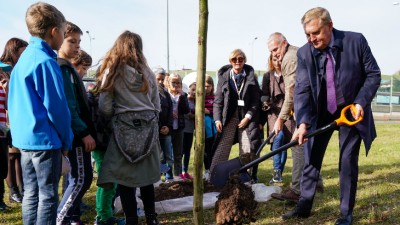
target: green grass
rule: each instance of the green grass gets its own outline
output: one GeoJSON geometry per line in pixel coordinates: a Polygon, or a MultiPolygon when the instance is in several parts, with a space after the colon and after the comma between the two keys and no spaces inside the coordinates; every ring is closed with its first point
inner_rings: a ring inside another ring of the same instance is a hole
{"type": "MultiPolygon", "coordinates": [[[[356,204],[353,215],[354,217],[354,224],[400,224],[400,138],[398,137],[400,129],[400,124],[377,124],[378,136],[373,144],[368,157],[365,157],[365,149],[362,145],[360,152],[359,165],[359,179],[357,193],[356,204]]],[[[281,224],[289,224],[293,225],[302,224],[332,224],[339,215],[339,198],[338,159],[338,146],[337,133],[336,131],[329,145],[325,156],[322,170],[322,174],[324,179],[325,192],[316,194],[314,205],[311,218],[305,219],[297,219],[284,221],[279,218],[281,215],[294,207],[294,205],[280,201],[274,200],[259,204],[257,209],[259,213],[255,225],[281,224]]],[[[20,205],[8,202],[8,190],[6,190],[5,199],[7,204],[12,208],[5,212],[0,212],[0,224],[22,224],[21,219],[21,209],[20,205]]],[[[192,219],[192,212],[179,213],[159,215],[159,219],[162,224],[193,224],[192,219]]],[[[272,160],[268,160],[260,164],[259,171],[259,176],[260,182],[267,183],[272,175],[272,160]]],[[[292,162],[290,150],[284,175],[284,183],[280,186],[284,189],[288,187],[291,179],[291,168],[292,162]]],[[[94,207],[95,201],[95,181],[84,198],[84,202],[94,207]]],[[[205,224],[215,224],[214,213],[214,209],[205,210],[205,224]]],[[[96,214],[95,210],[93,209],[83,215],[82,219],[92,223],[96,214]]],[[[237,153],[237,147],[235,146],[230,157],[234,157],[237,153]]],[[[145,225],[143,218],[139,221],[145,225]]],[[[264,149],[264,155],[268,149],[264,149]]]]}

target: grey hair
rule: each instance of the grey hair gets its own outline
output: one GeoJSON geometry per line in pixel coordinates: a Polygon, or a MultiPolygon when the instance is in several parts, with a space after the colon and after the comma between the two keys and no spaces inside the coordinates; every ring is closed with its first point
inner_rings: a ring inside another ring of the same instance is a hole
{"type": "Polygon", "coordinates": [[[279,32],[275,32],[273,33],[269,36],[269,37],[267,41],[267,44],[271,43],[273,41],[278,41],[280,43],[284,42],[282,41],[287,41],[286,37],[281,33],[279,32]]]}
{"type": "Polygon", "coordinates": [[[320,25],[327,25],[332,21],[328,10],[324,8],[320,7],[316,7],[309,10],[305,13],[301,20],[301,22],[303,25],[304,26],[309,22],[314,19],[320,19],[320,25]]]}

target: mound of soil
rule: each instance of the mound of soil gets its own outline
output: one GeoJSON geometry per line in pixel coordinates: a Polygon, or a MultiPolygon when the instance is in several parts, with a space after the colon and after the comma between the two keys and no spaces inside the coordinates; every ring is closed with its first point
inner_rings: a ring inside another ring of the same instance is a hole
{"type": "MultiPolygon", "coordinates": [[[[254,193],[251,188],[240,181],[239,175],[232,175],[222,189],[218,189],[208,182],[204,180],[204,193],[211,192],[220,192],[218,199],[215,205],[215,213],[216,223],[219,225],[235,225],[248,224],[255,221],[257,204],[254,193]]],[[[159,201],[178,198],[188,196],[193,196],[193,183],[190,179],[185,181],[178,181],[170,183],[162,183],[159,187],[155,188],[155,201],[159,201]]],[[[253,160],[255,155],[247,154],[243,154],[240,158],[243,165],[253,160]]]]}
{"type": "MultiPolygon", "coordinates": [[[[155,188],[155,202],[164,200],[173,199],[189,196],[193,196],[193,181],[189,180],[184,180],[186,181],[177,181],[169,183],[164,183],[160,184],[160,186],[155,188]]],[[[204,193],[213,192],[219,192],[212,184],[207,181],[204,181],[204,193]]]]}
{"type": "Polygon", "coordinates": [[[254,193],[251,188],[241,182],[239,176],[232,176],[227,182],[221,191],[217,201],[215,205],[215,211],[216,223],[219,225],[228,224],[233,225],[248,224],[255,221],[257,202],[253,199],[255,198],[254,193]]]}

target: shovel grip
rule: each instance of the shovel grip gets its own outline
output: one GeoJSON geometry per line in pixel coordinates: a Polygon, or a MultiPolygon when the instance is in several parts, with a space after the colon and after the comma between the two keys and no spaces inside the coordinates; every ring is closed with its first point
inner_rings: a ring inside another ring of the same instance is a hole
{"type": "Polygon", "coordinates": [[[340,117],[337,119],[335,121],[337,125],[338,126],[342,125],[353,126],[358,123],[363,119],[361,115],[357,120],[353,121],[348,120],[346,116],[346,112],[349,110],[351,110],[354,115],[356,112],[356,108],[354,104],[352,104],[347,106],[342,109],[340,117]]]}

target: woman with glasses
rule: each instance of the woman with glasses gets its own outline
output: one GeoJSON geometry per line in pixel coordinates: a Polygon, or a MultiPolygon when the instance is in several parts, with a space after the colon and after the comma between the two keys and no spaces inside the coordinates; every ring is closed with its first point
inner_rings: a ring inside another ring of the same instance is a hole
{"type": "MultiPolygon", "coordinates": [[[[214,119],[218,133],[214,145],[216,149],[211,165],[211,174],[213,174],[213,170],[216,165],[229,159],[230,151],[233,144],[239,143],[239,155],[246,153],[255,152],[261,144],[260,133],[258,126],[259,122],[260,98],[260,88],[252,66],[246,64],[246,55],[241,49],[236,49],[230,53],[229,60],[230,64],[223,66],[218,72],[218,82],[214,105],[214,119]]],[[[252,179],[257,179],[255,175],[252,179]]]]}

